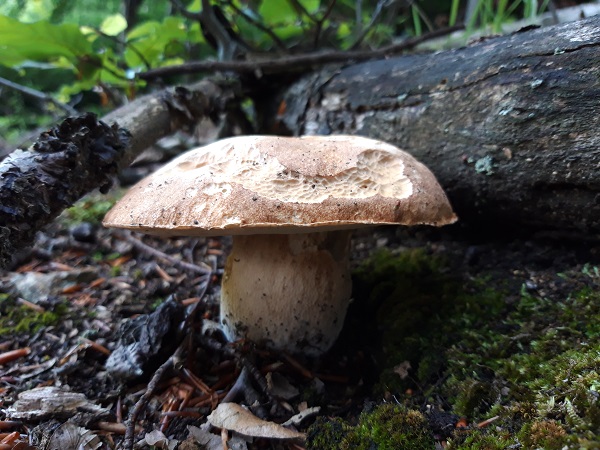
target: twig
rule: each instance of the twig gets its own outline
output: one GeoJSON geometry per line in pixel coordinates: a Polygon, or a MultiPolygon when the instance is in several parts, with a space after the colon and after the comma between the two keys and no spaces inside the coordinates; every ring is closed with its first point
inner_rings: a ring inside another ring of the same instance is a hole
{"type": "Polygon", "coordinates": [[[174,66],[168,66],[139,73],[138,78],[145,80],[150,80],[161,77],[173,75],[197,73],[215,71],[231,71],[239,73],[254,73],[258,71],[274,74],[297,71],[308,71],[314,66],[320,66],[332,63],[344,63],[362,61],[386,57],[397,54],[412,48],[425,41],[443,36],[465,28],[461,25],[440,29],[371,51],[331,51],[288,56],[272,59],[249,61],[194,61],[174,66]]]}
{"type": "MultiPolygon", "coordinates": [[[[245,400],[249,405],[254,404],[261,399],[259,393],[250,382],[251,378],[255,381],[263,395],[266,396],[271,404],[277,405],[276,401],[269,391],[266,380],[254,363],[251,362],[249,358],[241,354],[238,350],[231,346],[223,344],[213,338],[203,335],[199,337],[204,346],[216,351],[224,353],[226,356],[233,357],[241,370],[236,381],[230,391],[226,396],[224,401],[232,401],[238,394],[243,394],[245,400]]],[[[266,417],[266,412],[261,405],[256,411],[259,416],[266,417]]]]}
{"type": "Polygon", "coordinates": [[[174,6],[177,11],[186,18],[200,22],[201,20],[201,13],[196,13],[188,10],[183,3],[179,0],[170,0],[171,5],[174,6]]]}
{"type": "Polygon", "coordinates": [[[229,390],[225,397],[223,398],[222,402],[233,402],[240,394],[244,394],[249,385],[249,376],[247,368],[243,367],[238,377],[233,385],[229,390]]]}
{"type": "Polygon", "coordinates": [[[19,358],[29,355],[31,351],[29,347],[21,348],[5,352],[0,354],[0,365],[3,365],[13,361],[19,358]]]}
{"type": "Polygon", "coordinates": [[[129,47],[140,59],[146,68],[149,69],[151,68],[151,65],[144,55],[132,44],[125,41],[115,36],[109,35],[103,32],[97,28],[92,28],[96,33],[103,37],[113,41],[118,44],[125,47],[129,47]]]}
{"type": "Polygon", "coordinates": [[[79,114],[77,110],[69,105],[60,102],[49,95],[37,90],[14,82],[4,78],[0,76],[0,84],[22,93],[30,97],[50,103],[67,113],[69,115],[75,115],[79,114]]]}
{"type": "Polygon", "coordinates": [[[307,10],[302,3],[297,0],[288,0],[289,3],[295,8],[297,13],[299,16],[304,15],[305,15],[312,21],[316,23],[319,21],[311,14],[307,10]]]}
{"type": "Polygon", "coordinates": [[[356,0],[355,3],[355,17],[356,29],[355,33],[359,35],[360,36],[362,32],[363,28],[362,19],[362,0],[356,0]]]}
{"type": "Polygon", "coordinates": [[[144,243],[129,233],[123,232],[115,232],[116,237],[121,237],[131,243],[138,249],[155,257],[163,259],[171,263],[176,267],[204,275],[208,275],[212,274],[212,270],[201,266],[183,261],[171,256],[144,243]]]}
{"type": "Polygon", "coordinates": [[[359,47],[362,42],[366,36],[371,30],[377,22],[382,11],[384,6],[388,3],[388,0],[379,0],[374,10],[370,21],[368,25],[363,29],[359,33],[358,37],[356,38],[354,43],[350,46],[350,50],[354,50],[359,47]]]}
{"type": "Polygon", "coordinates": [[[124,450],[133,450],[134,445],[135,425],[137,418],[146,406],[161,380],[164,374],[169,370],[174,367],[183,354],[186,342],[183,342],[173,354],[156,370],[145,391],[133,408],[126,422],[126,430],[123,444],[124,450]]]}
{"type": "Polygon", "coordinates": [[[318,49],[320,37],[324,23],[331,13],[334,6],[337,0],[330,0],[326,10],[323,14],[321,18],[317,20],[316,25],[315,35],[313,43],[313,48],[318,49]]]}

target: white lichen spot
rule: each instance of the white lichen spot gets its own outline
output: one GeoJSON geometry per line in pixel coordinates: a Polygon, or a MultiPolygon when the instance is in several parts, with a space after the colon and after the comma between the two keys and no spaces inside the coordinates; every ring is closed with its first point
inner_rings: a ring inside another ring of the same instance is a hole
{"type": "Polygon", "coordinates": [[[534,89],[542,85],[544,81],[543,79],[535,79],[537,80],[533,80],[530,84],[530,86],[533,90],[534,89]]]}
{"type": "Polygon", "coordinates": [[[489,155],[487,155],[482,158],[478,159],[475,163],[475,172],[487,175],[492,175],[494,172],[493,167],[494,159],[489,155]]]}
{"type": "Polygon", "coordinates": [[[570,42],[588,42],[597,39],[599,32],[598,28],[591,26],[586,25],[582,26],[575,26],[566,28],[562,31],[565,38],[569,39],[570,42]]]}
{"type": "Polygon", "coordinates": [[[330,93],[325,95],[321,102],[321,106],[327,111],[338,110],[342,107],[346,97],[339,93],[330,93]]]}

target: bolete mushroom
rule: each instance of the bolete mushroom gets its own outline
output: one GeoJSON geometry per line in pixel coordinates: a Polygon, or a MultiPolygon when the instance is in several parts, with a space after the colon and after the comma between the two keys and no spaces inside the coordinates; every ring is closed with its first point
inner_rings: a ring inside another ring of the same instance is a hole
{"type": "Polygon", "coordinates": [[[104,226],[124,228],[161,236],[210,236],[233,235],[233,248],[227,260],[222,280],[221,301],[221,325],[230,341],[240,337],[266,342],[270,347],[313,355],[321,354],[331,347],[341,330],[351,295],[351,279],[349,265],[350,230],[360,227],[387,224],[415,225],[424,224],[439,226],[452,223],[456,218],[444,192],[430,171],[409,154],[389,144],[363,137],[338,135],[294,137],[250,136],[230,138],[186,152],[135,185],[104,218],[104,226]]]}

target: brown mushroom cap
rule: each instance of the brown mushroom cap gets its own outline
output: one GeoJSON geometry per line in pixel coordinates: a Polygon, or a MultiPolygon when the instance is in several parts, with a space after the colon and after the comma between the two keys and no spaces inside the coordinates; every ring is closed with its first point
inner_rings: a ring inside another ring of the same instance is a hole
{"type": "Polygon", "coordinates": [[[454,222],[456,218],[445,194],[432,173],[409,154],[389,144],[361,136],[331,136],[279,137],[271,136],[246,136],[227,139],[186,152],[134,186],[105,217],[104,226],[123,228],[164,236],[184,235],[195,236],[246,234],[301,233],[387,224],[415,225],[422,224],[441,226],[454,222]]]}

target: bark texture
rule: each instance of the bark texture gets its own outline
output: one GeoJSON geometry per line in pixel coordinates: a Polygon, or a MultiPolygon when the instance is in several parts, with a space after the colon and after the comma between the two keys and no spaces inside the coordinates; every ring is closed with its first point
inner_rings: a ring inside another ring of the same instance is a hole
{"type": "Polygon", "coordinates": [[[213,117],[223,112],[234,97],[229,88],[223,88],[216,83],[206,80],[188,88],[178,88],[166,90],[139,99],[122,108],[115,110],[101,121],[91,114],[66,119],[63,123],[42,134],[29,150],[16,150],[0,163],[0,267],[7,266],[15,252],[31,243],[36,232],[84,195],[97,188],[107,190],[110,186],[112,177],[145,149],[162,137],[186,126],[192,126],[202,117],[213,117]]]}
{"type": "Polygon", "coordinates": [[[480,41],[464,48],[434,54],[406,56],[358,64],[340,69],[329,69],[302,79],[286,91],[271,120],[293,134],[357,134],[385,140],[407,150],[431,168],[448,194],[460,218],[473,223],[503,226],[529,226],[592,233],[600,230],[600,16],[587,20],[480,41]]]}

